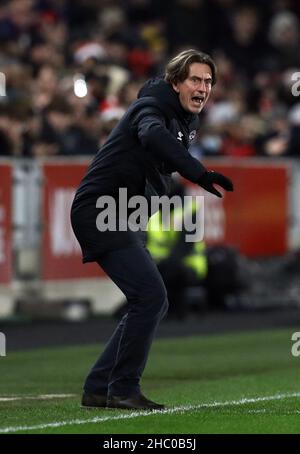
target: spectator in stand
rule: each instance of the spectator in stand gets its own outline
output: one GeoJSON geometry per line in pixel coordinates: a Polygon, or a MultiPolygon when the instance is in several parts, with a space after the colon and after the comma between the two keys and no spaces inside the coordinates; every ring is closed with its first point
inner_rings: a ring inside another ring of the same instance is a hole
{"type": "Polygon", "coordinates": [[[300,67],[300,57],[299,53],[300,41],[300,34],[299,30],[300,22],[296,15],[289,11],[283,11],[274,15],[271,20],[269,32],[269,39],[274,48],[276,61],[278,67],[283,70],[292,67],[300,67]]]}
{"type": "Polygon", "coordinates": [[[231,33],[226,38],[222,44],[222,47],[229,59],[233,61],[238,69],[240,75],[250,79],[252,77],[264,66],[267,56],[270,51],[270,47],[268,43],[267,38],[260,28],[261,21],[259,8],[249,5],[238,7],[233,11],[231,18],[231,33]]]}

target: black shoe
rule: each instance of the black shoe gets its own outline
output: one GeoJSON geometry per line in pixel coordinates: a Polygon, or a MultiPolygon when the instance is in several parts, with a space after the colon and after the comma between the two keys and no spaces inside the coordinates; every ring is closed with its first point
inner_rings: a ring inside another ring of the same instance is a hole
{"type": "Polygon", "coordinates": [[[133,410],[137,409],[138,410],[162,410],[166,407],[164,405],[156,403],[148,399],[141,394],[126,397],[118,396],[109,396],[107,400],[107,408],[116,408],[133,410]]]}
{"type": "Polygon", "coordinates": [[[81,406],[87,408],[93,408],[106,407],[107,397],[106,395],[102,395],[90,394],[84,392],[82,397],[81,406]]]}

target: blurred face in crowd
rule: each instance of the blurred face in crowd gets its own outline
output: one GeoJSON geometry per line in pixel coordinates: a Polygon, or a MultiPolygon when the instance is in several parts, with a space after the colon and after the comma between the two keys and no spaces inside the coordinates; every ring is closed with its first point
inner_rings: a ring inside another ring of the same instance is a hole
{"type": "Polygon", "coordinates": [[[72,123],[72,119],[71,115],[67,114],[68,113],[52,110],[54,111],[50,111],[47,115],[47,118],[51,126],[59,132],[64,132],[70,127],[72,123]]]}
{"type": "Polygon", "coordinates": [[[233,31],[235,38],[238,42],[242,44],[246,44],[252,41],[254,37],[257,32],[259,21],[256,9],[246,7],[236,11],[233,17],[233,21],[232,23],[233,27],[233,31]]]}
{"type": "Polygon", "coordinates": [[[199,63],[192,63],[189,68],[189,73],[187,78],[182,82],[177,82],[176,84],[172,84],[174,90],[178,93],[180,102],[183,108],[187,111],[194,114],[199,114],[205,105],[210,95],[212,86],[212,75],[211,68],[207,64],[199,63]]]}

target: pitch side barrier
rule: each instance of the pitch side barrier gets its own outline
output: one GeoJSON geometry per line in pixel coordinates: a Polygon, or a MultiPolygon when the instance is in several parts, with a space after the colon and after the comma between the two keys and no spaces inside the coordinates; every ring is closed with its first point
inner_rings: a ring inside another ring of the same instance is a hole
{"type": "MultiPolygon", "coordinates": [[[[82,265],[80,250],[71,228],[69,214],[75,190],[91,159],[86,158],[58,158],[39,160],[24,160],[0,161],[0,318],[4,307],[3,298],[8,289],[13,302],[23,309],[25,303],[33,312],[37,309],[55,313],[62,308],[71,319],[81,318],[88,311],[112,313],[123,298],[119,291],[95,264],[82,265]]],[[[225,193],[221,200],[184,180],[187,195],[205,195],[205,244],[224,244],[233,246],[248,257],[268,257],[281,255],[300,246],[300,207],[296,200],[300,189],[300,166],[296,160],[271,160],[267,158],[239,159],[218,158],[212,160],[206,159],[204,163],[207,167],[225,173],[235,182],[235,193],[225,193]]]]}

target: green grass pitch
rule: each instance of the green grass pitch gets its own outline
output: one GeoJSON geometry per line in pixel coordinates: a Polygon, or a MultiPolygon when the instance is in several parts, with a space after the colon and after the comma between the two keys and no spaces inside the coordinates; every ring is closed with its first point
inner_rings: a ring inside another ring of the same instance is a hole
{"type": "Polygon", "coordinates": [[[239,334],[216,335],[158,340],[154,343],[142,383],[143,391],[149,398],[166,404],[169,408],[163,413],[136,412],[108,409],[95,409],[89,410],[80,408],[81,387],[86,374],[100,352],[99,345],[78,346],[9,353],[0,359],[0,434],[11,433],[132,434],[173,434],[268,433],[300,433],[300,358],[291,355],[291,335],[296,329],[291,329],[250,332],[239,334]],[[59,394],[59,397],[40,398],[50,394],[59,394]]]}

